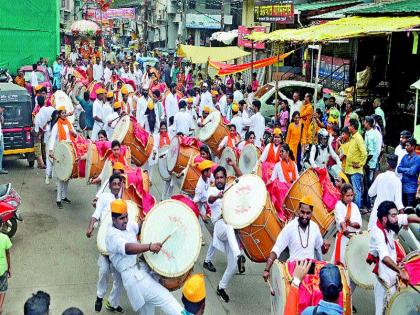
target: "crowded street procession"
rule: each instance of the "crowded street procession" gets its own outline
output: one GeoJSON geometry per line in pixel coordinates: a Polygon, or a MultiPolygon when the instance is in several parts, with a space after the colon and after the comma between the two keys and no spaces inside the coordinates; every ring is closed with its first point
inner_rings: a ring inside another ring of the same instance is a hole
{"type": "Polygon", "coordinates": [[[120,313],[144,315],[241,314],[304,315],[319,314],[420,315],[420,132],[418,108],[420,97],[420,2],[416,0],[380,1],[248,1],[139,1],[113,0],[20,1],[0,4],[0,41],[0,216],[0,315],[71,315],[120,313]]]}

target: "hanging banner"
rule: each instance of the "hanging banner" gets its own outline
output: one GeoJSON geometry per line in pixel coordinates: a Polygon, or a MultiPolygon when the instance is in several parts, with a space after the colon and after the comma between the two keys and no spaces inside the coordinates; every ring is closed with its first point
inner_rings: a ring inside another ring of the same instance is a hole
{"type": "MultiPolygon", "coordinates": [[[[253,32],[260,32],[265,33],[267,29],[263,26],[247,27],[242,25],[238,27],[238,46],[248,48],[252,48],[252,41],[245,39],[245,36],[250,34],[253,32]]],[[[255,42],[253,46],[254,49],[265,49],[265,43],[263,42],[255,42]]]]}
{"type": "Polygon", "coordinates": [[[254,20],[257,22],[264,22],[284,24],[294,24],[294,0],[255,0],[254,15],[254,20]]]}
{"type": "Polygon", "coordinates": [[[135,18],[135,8],[121,8],[117,9],[109,9],[106,11],[102,12],[101,10],[95,9],[88,9],[86,12],[86,19],[94,20],[98,22],[102,20],[116,19],[119,18],[133,20],[134,22],[135,18]]]}

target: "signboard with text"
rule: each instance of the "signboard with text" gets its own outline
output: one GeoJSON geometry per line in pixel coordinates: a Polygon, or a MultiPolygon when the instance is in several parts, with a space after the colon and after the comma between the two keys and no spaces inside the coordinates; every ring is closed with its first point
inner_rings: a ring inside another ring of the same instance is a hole
{"type": "Polygon", "coordinates": [[[255,22],[263,22],[285,24],[294,24],[294,0],[255,0],[254,14],[254,18],[255,22]]]}
{"type": "MultiPolygon", "coordinates": [[[[265,33],[266,29],[265,27],[261,26],[252,27],[248,28],[245,26],[242,26],[242,25],[238,27],[238,46],[244,47],[247,48],[252,48],[252,41],[248,40],[244,38],[245,36],[250,34],[253,32],[260,32],[265,33]]],[[[265,49],[265,43],[263,42],[255,42],[253,48],[256,49],[265,49]]]]}
{"type": "Polygon", "coordinates": [[[135,20],[135,9],[133,8],[122,8],[118,9],[108,9],[108,10],[103,12],[103,11],[96,9],[88,9],[86,12],[86,18],[99,22],[102,20],[100,19],[105,20],[121,18],[124,19],[135,20]]]}

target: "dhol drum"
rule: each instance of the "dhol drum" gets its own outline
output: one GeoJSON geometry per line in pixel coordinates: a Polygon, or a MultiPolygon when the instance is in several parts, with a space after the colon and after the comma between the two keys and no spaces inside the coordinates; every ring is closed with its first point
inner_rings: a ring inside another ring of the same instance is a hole
{"type": "Polygon", "coordinates": [[[171,177],[171,175],[169,171],[168,172],[167,159],[167,154],[169,150],[169,146],[165,146],[161,148],[160,147],[158,154],[158,167],[160,175],[164,181],[170,181],[171,177]]]}
{"type": "Polygon", "coordinates": [[[419,240],[418,240],[410,227],[409,229],[401,229],[398,234],[398,238],[400,243],[403,247],[404,249],[407,253],[420,250],[420,244],[419,240]]]}
{"type": "Polygon", "coordinates": [[[374,264],[369,265],[364,258],[368,256],[369,250],[369,232],[364,232],[362,233],[353,235],[350,239],[345,250],[345,260],[346,266],[349,276],[357,286],[361,287],[365,289],[373,289],[375,281],[375,275],[372,271],[374,267],[374,264]]]}
{"type": "Polygon", "coordinates": [[[85,139],[81,137],[73,143],[72,142],[62,141],[58,143],[54,150],[54,169],[55,173],[59,180],[66,181],[70,179],[79,178],[85,177],[85,169],[86,161],[82,160],[79,160],[80,157],[86,154],[88,146],[90,142],[85,139]]]}
{"type": "MultiPolygon", "coordinates": [[[[284,314],[287,296],[290,290],[295,262],[290,262],[282,263],[276,260],[271,267],[270,278],[270,282],[276,295],[271,296],[271,315],[280,315],[284,314]]],[[[302,284],[299,288],[299,299],[298,314],[301,314],[304,309],[309,306],[316,306],[322,297],[322,294],[319,288],[319,273],[321,268],[328,263],[321,261],[314,261],[315,265],[314,274],[308,274],[302,279],[302,284]]],[[[336,267],[339,267],[343,289],[339,297],[338,302],[343,308],[343,314],[348,315],[352,315],[352,306],[349,282],[345,269],[341,265],[336,267]]]]}
{"type": "Polygon", "coordinates": [[[239,161],[238,167],[242,172],[244,174],[256,174],[260,176],[261,177],[262,176],[262,172],[261,163],[259,162],[260,152],[257,147],[252,144],[247,144],[243,149],[240,156],[239,161]]]}
{"type": "Polygon", "coordinates": [[[197,205],[192,199],[185,195],[181,194],[177,195],[175,195],[171,196],[171,199],[180,201],[187,205],[196,215],[197,217],[198,218],[200,214],[199,209],[197,205]]]}
{"type": "Polygon", "coordinates": [[[228,127],[224,123],[221,115],[219,111],[212,111],[208,116],[203,122],[204,127],[198,128],[198,139],[208,145],[214,154],[220,157],[220,155],[218,152],[218,147],[223,138],[228,135],[228,127]]]}
{"type": "Polygon", "coordinates": [[[150,252],[145,252],[144,257],[149,267],[159,275],[161,284],[170,290],[175,290],[181,287],[191,271],[200,253],[202,236],[199,222],[194,212],[188,206],[181,202],[176,200],[165,200],[154,206],[146,216],[143,223],[140,238],[141,243],[147,244],[157,242],[163,243],[161,250],[157,255],[150,252]]]}
{"type": "Polygon", "coordinates": [[[149,134],[142,128],[140,126],[133,117],[126,115],[121,118],[116,125],[110,141],[117,140],[122,144],[130,147],[133,163],[137,166],[141,166],[146,163],[153,149],[153,136],[149,134]]]}
{"type": "MultiPolygon", "coordinates": [[[[108,255],[108,252],[106,248],[106,236],[108,228],[112,225],[112,216],[110,210],[109,212],[105,217],[103,221],[100,224],[97,235],[97,247],[99,251],[102,255],[108,255]]],[[[128,221],[130,222],[134,222],[138,223],[139,221],[139,210],[137,206],[134,202],[127,200],[126,199],[128,214],[128,221]]]]}
{"type": "MultiPolygon", "coordinates": [[[[67,114],[75,112],[74,111],[74,107],[72,101],[68,95],[64,92],[60,90],[57,90],[54,94],[54,98],[56,108],[57,107],[64,105],[66,110],[67,114]]],[[[71,124],[73,124],[75,119],[73,114],[67,117],[67,118],[71,124]]]]}
{"type": "Polygon", "coordinates": [[[306,169],[300,176],[291,186],[284,200],[284,208],[289,220],[296,216],[299,210],[299,204],[302,197],[307,195],[311,196],[314,203],[314,207],[312,216],[312,220],[317,223],[320,229],[321,233],[324,237],[332,235],[336,232],[334,221],[334,216],[333,212],[328,212],[322,200],[322,191],[319,179],[316,173],[311,169],[306,169]]]}
{"type": "Polygon", "coordinates": [[[201,175],[201,171],[195,166],[193,162],[194,156],[191,156],[187,167],[184,171],[182,177],[183,175],[183,179],[181,185],[181,189],[186,193],[191,196],[194,196],[196,187],[198,182],[201,175]]]}
{"type": "Polygon", "coordinates": [[[200,153],[199,148],[194,146],[190,146],[182,145],[181,142],[180,137],[174,137],[171,141],[167,155],[167,168],[170,173],[180,174],[183,170],[187,167],[190,160],[191,156],[195,156],[200,153]]]}
{"type": "Polygon", "coordinates": [[[226,160],[229,158],[237,164],[237,157],[235,153],[231,148],[227,147],[222,151],[222,153],[220,159],[219,165],[224,167],[226,169],[228,176],[235,176],[235,172],[232,166],[228,165],[226,160]]]}
{"type": "Polygon", "coordinates": [[[127,168],[123,176],[124,178],[124,187],[122,197],[122,199],[126,200],[130,200],[136,203],[139,208],[139,216],[143,219],[145,215],[145,206],[144,202],[150,202],[154,204],[155,200],[144,200],[143,192],[148,194],[150,191],[150,178],[148,172],[138,167],[134,168],[128,169],[127,168]]]}
{"type": "Polygon", "coordinates": [[[86,117],[86,113],[87,112],[83,111],[81,113],[80,111],[78,122],[79,122],[79,126],[80,130],[85,130],[87,128],[86,117]]]}
{"type": "Polygon", "coordinates": [[[239,236],[246,252],[247,256],[254,262],[265,262],[268,258],[279,233],[284,226],[284,223],[280,221],[272,204],[264,183],[261,178],[255,175],[248,174],[240,177],[237,183],[233,183],[231,188],[227,187],[223,199],[223,217],[226,223],[230,225],[235,229],[239,230],[239,236]]]}

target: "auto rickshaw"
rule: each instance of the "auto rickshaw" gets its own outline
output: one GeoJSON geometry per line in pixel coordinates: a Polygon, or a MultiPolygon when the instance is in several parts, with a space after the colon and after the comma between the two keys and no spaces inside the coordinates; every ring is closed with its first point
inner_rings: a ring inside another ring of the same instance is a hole
{"type": "Polygon", "coordinates": [[[34,138],[31,131],[32,125],[32,105],[31,98],[26,89],[15,84],[11,83],[0,83],[0,107],[4,108],[4,122],[2,126],[2,130],[4,139],[4,157],[8,159],[27,158],[30,167],[34,166],[35,157],[34,150],[34,138]]]}

